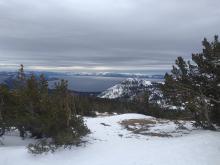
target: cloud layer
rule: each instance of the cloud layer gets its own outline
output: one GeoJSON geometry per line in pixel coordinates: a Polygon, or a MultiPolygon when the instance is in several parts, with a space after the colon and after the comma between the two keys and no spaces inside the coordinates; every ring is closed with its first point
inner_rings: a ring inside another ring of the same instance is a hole
{"type": "Polygon", "coordinates": [[[205,37],[210,38],[219,33],[220,21],[220,0],[183,0],[185,1],[174,0],[80,0],[0,0],[0,67],[24,63],[28,68],[59,70],[66,70],[107,71],[115,70],[118,71],[144,71],[150,69],[168,69],[177,56],[183,56],[189,60],[192,52],[196,52],[201,51],[201,40],[205,37]]]}

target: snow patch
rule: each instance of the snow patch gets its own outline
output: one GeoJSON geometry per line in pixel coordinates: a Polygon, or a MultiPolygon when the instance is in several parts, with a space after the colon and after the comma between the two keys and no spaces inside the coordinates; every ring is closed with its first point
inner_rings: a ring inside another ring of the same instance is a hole
{"type": "MultiPolygon", "coordinates": [[[[59,164],[71,165],[75,164],[80,165],[113,165],[111,164],[120,165],[187,165],[219,165],[220,159],[220,132],[214,131],[196,130],[192,130],[191,133],[181,137],[163,138],[138,135],[139,136],[132,136],[131,132],[121,126],[120,122],[124,120],[135,119],[155,119],[151,117],[137,114],[125,114],[121,115],[108,116],[92,118],[85,118],[86,122],[92,133],[83,139],[88,140],[88,145],[77,147],[73,147],[71,150],[63,149],[52,154],[34,156],[28,153],[24,143],[18,141],[19,145],[12,145],[8,146],[6,145],[0,146],[0,165],[61,165],[59,164]],[[104,123],[110,126],[106,126],[100,123],[104,123]]],[[[155,125],[154,131],[160,129],[166,131],[166,130],[175,129],[172,123],[168,126],[155,125]]],[[[9,139],[6,137],[2,141],[6,144],[9,139]]],[[[188,124],[187,128],[190,128],[190,122],[188,124]]]]}

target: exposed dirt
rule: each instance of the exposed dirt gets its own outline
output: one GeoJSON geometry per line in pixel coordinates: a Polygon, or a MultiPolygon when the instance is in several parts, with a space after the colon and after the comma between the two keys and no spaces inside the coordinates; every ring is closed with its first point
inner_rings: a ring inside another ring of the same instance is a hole
{"type": "Polygon", "coordinates": [[[183,134],[187,134],[190,132],[185,126],[186,122],[182,121],[173,121],[161,119],[151,118],[147,119],[134,119],[124,120],[120,122],[121,125],[129,131],[130,131],[134,134],[144,135],[149,136],[165,137],[182,136],[183,134]],[[164,127],[166,131],[162,131],[164,127]]]}
{"type": "Polygon", "coordinates": [[[122,122],[119,123],[125,126],[129,126],[127,125],[134,126],[138,125],[145,126],[151,124],[156,124],[156,121],[149,119],[131,119],[127,120],[123,120],[122,122]]]}

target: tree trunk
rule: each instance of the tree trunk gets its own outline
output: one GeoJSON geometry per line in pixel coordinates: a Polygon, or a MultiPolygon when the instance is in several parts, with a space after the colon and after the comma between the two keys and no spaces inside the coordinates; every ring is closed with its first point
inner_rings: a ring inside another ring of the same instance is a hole
{"type": "Polygon", "coordinates": [[[205,125],[206,128],[212,130],[216,130],[216,129],[213,125],[210,118],[208,107],[208,105],[206,101],[206,96],[205,98],[202,94],[201,99],[201,101],[202,105],[201,103],[202,112],[204,116],[207,123],[207,125],[205,125]]]}

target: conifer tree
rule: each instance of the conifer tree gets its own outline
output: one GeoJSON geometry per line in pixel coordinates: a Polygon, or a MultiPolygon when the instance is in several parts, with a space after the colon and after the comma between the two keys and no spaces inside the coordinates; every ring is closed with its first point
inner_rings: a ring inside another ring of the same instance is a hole
{"type": "Polygon", "coordinates": [[[171,74],[166,73],[165,78],[165,83],[162,88],[165,96],[168,102],[174,103],[176,105],[184,107],[192,112],[194,116],[197,123],[205,128],[214,129],[213,122],[217,122],[220,123],[219,119],[220,115],[219,109],[220,99],[220,44],[216,35],[214,38],[214,42],[210,43],[205,38],[202,43],[204,48],[202,53],[194,54],[192,56],[192,61],[194,62],[188,61],[189,62],[184,61],[182,57],[177,57],[176,64],[171,71],[171,74]]]}
{"type": "Polygon", "coordinates": [[[73,113],[75,109],[73,105],[74,100],[68,89],[68,81],[62,80],[55,84],[55,89],[51,89],[52,92],[49,93],[48,82],[43,74],[39,78],[32,74],[30,76],[26,76],[24,71],[24,67],[22,64],[20,69],[19,69],[13,90],[9,90],[6,86],[0,84],[0,137],[4,134],[7,129],[9,130],[12,128],[18,129],[22,138],[24,138],[30,133],[32,137],[39,139],[39,143],[29,146],[30,151],[34,153],[40,153],[44,151],[49,151],[61,146],[70,146],[76,144],[80,142],[80,138],[89,132],[82,118],[73,113]]]}

